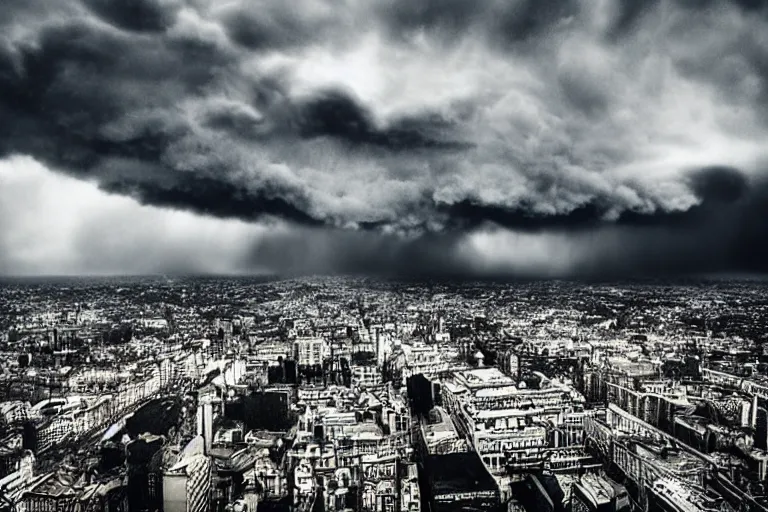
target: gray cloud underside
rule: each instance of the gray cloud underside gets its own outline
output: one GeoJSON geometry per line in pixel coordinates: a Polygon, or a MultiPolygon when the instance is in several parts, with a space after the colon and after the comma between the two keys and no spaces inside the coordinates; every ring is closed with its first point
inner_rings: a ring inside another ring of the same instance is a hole
{"type": "MultiPolygon", "coordinates": [[[[279,246],[319,252],[317,270],[368,267],[444,269],[448,272],[515,271],[515,258],[495,259],[492,255],[523,241],[549,244],[585,269],[608,265],[579,248],[589,243],[626,256],[627,267],[654,270],[698,267],[757,267],[753,240],[766,232],[760,217],[764,194],[768,100],[768,5],[761,1],[497,0],[300,1],[296,2],[187,0],[81,1],[7,0],[0,5],[0,156],[29,155],[53,170],[95,183],[106,192],[132,197],[142,204],[248,221],[274,216],[304,227],[260,241],[245,260],[270,261],[282,268],[311,268],[311,261],[281,261],[279,246]],[[710,236],[719,236],[715,249],[705,250],[710,236]],[[513,229],[514,233],[485,227],[490,223],[513,229]]],[[[574,263],[546,267],[573,269],[574,263]]]]}
{"type": "Polygon", "coordinates": [[[283,222],[246,222],[227,220],[164,208],[141,206],[132,199],[107,194],[90,184],[55,174],[28,158],[0,163],[0,274],[268,273],[290,274],[349,273],[403,277],[452,277],[499,276],[611,278],[632,275],[678,275],[684,273],[765,271],[768,249],[763,235],[768,214],[768,187],[756,186],[746,195],[741,195],[742,184],[724,169],[709,169],[706,179],[694,184],[695,189],[711,198],[708,204],[682,214],[613,223],[532,226],[516,230],[489,227],[407,236],[363,230],[300,226],[283,222]]]}

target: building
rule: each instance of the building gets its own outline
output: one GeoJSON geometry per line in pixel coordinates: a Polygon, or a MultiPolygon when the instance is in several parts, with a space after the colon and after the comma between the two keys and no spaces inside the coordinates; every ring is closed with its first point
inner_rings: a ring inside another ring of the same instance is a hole
{"type": "Polygon", "coordinates": [[[488,472],[476,453],[469,452],[427,456],[424,460],[424,470],[426,477],[431,512],[457,512],[462,510],[497,511],[501,510],[501,503],[500,492],[495,480],[488,472]]]}
{"type": "Polygon", "coordinates": [[[202,437],[198,436],[190,441],[178,456],[176,463],[165,470],[163,477],[163,511],[168,512],[203,512],[208,510],[212,485],[212,461],[204,452],[204,442],[202,437]]]}
{"type": "Polygon", "coordinates": [[[661,478],[652,483],[649,489],[649,506],[651,510],[657,510],[661,512],[713,512],[722,510],[716,500],[697,489],[685,485],[681,482],[670,478],[661,478]]]}
{"type": "Polygon", "coordinates": [[[392,351],[391,358],[388,362],[388,367],[387,371],[393,376],[396,381],[406,384],[408,378],[420,374],[427,376],[435,376],[449,369],[449,363],[444,359],[440,346],[433,344],[416,343],[412,344],[404,344],[394,345],[392,351]]]}
{"type": "Polygon", "coordinates": [[[162,460],[164,441],[162,437],[150,435],[140,437],[126,445],[127,486],[129,506],[131,510],[159,510],[163,507],[162,474],[162,460]]]}
{"type": "Polygon", "coordinates": [[[228,418],[244,423],[247,431],[253,430],[284,431],[290,426],[290,408],[292,395],[290,389],[274,388],[270,387],[263,390],[253,392],[226,403],[225,410],[228,418]]]}
{"type": "Polygon", "coordinates": [[[429,412],[426,419],[420,423],[419,427],[420,439],[419,438],[421,456],[444,454],[468,451],[469,448],[463,438],[459,437],[452,420],[445,410],[440,407],[436,407],[429,412]]]}
{"type": "Polygon", "coordinates": [[[328,342],[321,338],[297,338],[294,342],[294,357],[298,365],[306,367],[322,365],[329,354],[328,342]]]}
{"type": "Polygon", "coordinates": [[[421,491],[418,478],[417,465],[414,463],[402,463],[400,466],[400,488],[399,490],[401,503],[399,509],[400,512],[421,512],[421,491]]]}
{"type": "Polygon", "coordinates": [[[564,487],[556,476],[550,473],[539,472],[527,474],[524,480],[528,498],[529,508],[541,512],[565,512],[568,508],[568,503],[570,500],[570,489],[564,489],[564,487]]]}
{"type": "Polygon", "coordinates": [[[398,501],[400,483],[398,478],[399,474],[399,460],[398,456],[377,457],[376,456],[365,457],[361,464],[362,474],[362,502],[364,509],[376,512],[395,512],[399,506],[398,501]]]}
{"type": "Polygon", "coordinates": [[[460,435],[467,437],[492,474],[502,475],[508,472],[523,474],[533,469],[542,467],[549,451],[550,430],[554,427],[565,428],[572,418],[580,419],[585,399],[570,386],[540,375],[538,388],[529,388],[523,383],[519,384],[496,368],[490,367],[455,372],[453,378],[443,383],[443,404],[451,413],[460,435]]]}
{"type": "Polygon", "coordinates": [[[79,500],[80,492],[73,487],[74,481],[69,473],[63,472],[52,472],[39,478],[31,485],[27,488],[22,497],[21,502],[25,511],[32,512],[47,512],[53,510],[74,510],[77,505],[79,500]]]}
{"type": "Polygon", "coordinates": [[[626,488],[603,475],[587,473],[581,477],[579,481],[574,483],[571,494],[571,506],[573,512],[628,512],[631,508],[628,494],[626,488]]]}
{"type": "Polygon", "coordinates": [[[350,365],[351,377],[351,382],[352,386],[360,388],[369,388],[377,386],[381,384],[382,380],[381,372],[375,361],[372,357],[370,359],[361,357],[355,354],[352,358],[350,365]]]}
{"type": "Polygon", "coordinates": [[[251,348],[249,356],[249,362],[254,365],[265,362],[270,366],[279,366],[279,361],[288,359],[294,357],[295,345],[292,347],[290,342],[285,342],[275,341],[273,342],[266,342],[254,345],[251,348]]]}

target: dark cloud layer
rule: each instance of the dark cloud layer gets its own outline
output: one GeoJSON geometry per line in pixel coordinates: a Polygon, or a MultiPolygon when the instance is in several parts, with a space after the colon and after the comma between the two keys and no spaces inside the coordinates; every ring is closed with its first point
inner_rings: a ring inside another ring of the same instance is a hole
{"type": "Polygon", "coordinates": [[[117,2],[110,0],[84,0],[84,4],[95,14],[105,21],[125,30],[154,32],[168,29],[173,23],[181,2],[171,1],[162,2],[154,0],[129,0],[122,2],[117,2]]]}
{"type": "Polygon", "coordinates": [[[421,149],[440,149],[444,150],[470,148],[470,144],[435,138],[428,135],[428,120],[401,120],[384,129],[377,128],[370,115],[350,96],[339,91],[325,91],[299,106],[299,132],[303,138],[313,138],[327,136],[347,143],[351,149],[369,146],[379,147],[391,151],[409,151],[421,149]]]}
{"type": "MultiPolygon", "coordinates": [[[[0,274],[142,273],[274,272],[286,275],[316,273],[351,273],[402,277],[499,278],[504,276],[606,278],[721,272],[764,272],[768,246],[764,241],[768,214],[768,183],[752,183],[737,199],[730,193],[676,218],[611,223],[567,220],[545,226],[519,222],[515,230],[487,227],[410,237],[367,231],[305,226],[245,224],[165,209],[141,206],[125,198],[106,195],[87,184],[59,177],[23,160],[0,164],[0,251],[0,274]]],[[[732,170],[706,171],[701,174],[730,174],[732,170]]]]}
{"type": "Polygon", "coordinates": [[[514,239],[573,248],[572,261],[540,267],[564,272],[617,270],[670,271],[702,267],[763,269],[764,210],[768,123],[768,4],[757,1],[494,0],[436,2],[432,0],[254,2],[199,0],[72,0],[53,2],[11,0],[0,5],[0,158],[27,154],[51,169],[94,183],[106,192],[136,199],[140,204],[187,211],[204,216],[258,222],[275,218],[303,227],[259,241],[247,262],[270,262],[274,268],[369,271],[378,267],[400,272],[519,272],[522,264],[513,256],[496,258],[514,239]],[[324,258],[281,259],[281,248],[296,247],[297,254],[322,253],[324,258]],[[590,239],[593,252],[604,248],[622,256],[579,258],[590,239]]]}

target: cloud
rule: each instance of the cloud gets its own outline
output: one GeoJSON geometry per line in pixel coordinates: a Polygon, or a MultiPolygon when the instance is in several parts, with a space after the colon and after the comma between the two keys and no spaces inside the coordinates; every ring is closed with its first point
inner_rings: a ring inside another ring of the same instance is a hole
{"type": "Polygon", "coordinates": [[[367,232],[301,227],[279,221],[252,223],[220,219],[181,211],[142,205],[129,198],[108,194],[89,183],[55,174],[30,158],[18,157],[0,162],[0,270],[0,274],[29,275],[80,275],[179,273],[275,273],[281,274],[398,272],[408,276],[460,271],[451,256],[452,241],[444,237],[406,240],[399,236],[382,236],[367,232]]]}
{"type": "Polygon", "coordinates": [[[460,230],[404,236],[400,233],[304,226],[277,220],[244,222],[140,204],[133,199],[100,191],[94,184],[53,173],[28,157],[17,157],[0,163],[0,274],[131,274],[184,273],[355,274],[404,277],[568,277],[601,278],[734,271],[766,272],[768,244],[763,241],[768,225],[768,183],[736,184],[739,175],[728,169],[706,169],[697,173],[703,189],[724,181],[731,190],[726,194],[715,193],[714,198],[692,211],[677,213],[678,217],[649,222],[647,217],[602,224],[597,218],[549,220],[546,226],[536,219],[521,218],[507,227],[479,222],[460,230]]]}
{"type": "MultiPolygon", "coordinates": [[[[511,0],[447,1],[420,0],[302,1],[288,5],[268,1],[158,0],[73,0],[50,2],[9,0],[0,7],[0,158],[28,155],[47,168],[96,185],[116,201],[127,197],[142,205],[264,226],[281,219],[321,249],[328,239],[343,243],[350,256],[331,251],[321,268],[365,267],[363,259],[398,268],[400,259],[436,245],[452,255],[423,265],[449,269],[472,266],[457,255],[473,253],[470,237],[486,236],[514,245],[537,235],[578,247],[582,240],[644,240],[635,245],[650,261],[658,257],[645,251],[645,233],[696,226],[722,218],[749,226],[752,213],[766,175],[764,142],[768,125],[768,17],[765,2],[745,1],[719,2],[680,0],[668,2],[511,0]],[[378,260],[363,247],[382,251],[382,244],[399,248],[388,258],[378,260]],[[496,235],[489,223],[516,235],[496,235]]],[[[270,253],[263,248],[253,252],[256,261],[270,253]]]]}
{"type": "MultiPolygon", "coordinates": [[[[172,272],[230,272],[237,271],[251,241],[265,235],[266,227],[193,215],[189,213],[140,205],[128,198],[106,194],[92,184],[51,173],[32,159],[19,157],[0,162],[0,255],[0,274],[76,274],[134,274],[172,272]]],[[[253,266],[252,271],[261,270],[253,266]]]]}
{"type": "Polygon", "coordinates": [[[95,14],[105,21],[125,30],[138,31],[162,31],[168,29],[172,25],[181,6],[182,1],[172,0],[132,0],[128,2],[115,2],[111,0],[84,0],[84,4],[95,14]]]}
{"type": "Polygon", "coordinates": [[[325,91],[307,101],[299,107],[299,134],[305,138],[329,137],[347,143],[350,149],[382,148],[394,152],[433,148],[444,150],[470,148],[470,144],[446,140],[438,136],[431,138],[428,134],[444,127],[450,129],[450,124],[436,117],[419,117],[401,119],[385,128],[377,127],[370,114],[348,95],[340,91],[325,91]]]}

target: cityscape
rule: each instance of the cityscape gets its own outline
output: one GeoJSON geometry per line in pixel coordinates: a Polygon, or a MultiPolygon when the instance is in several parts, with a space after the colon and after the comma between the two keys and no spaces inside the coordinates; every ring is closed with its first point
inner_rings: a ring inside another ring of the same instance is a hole
{"type": "Polygon", "coordinates": [[[0,0],[0,512],[768,512],[768,0],[0,0]]]}
{"type": "Polygon", "coordinates": [[[116,278],[6,278],[0,288],[1,398],[0,507],[7,512],[88,511],[211,512],[267,510],[348,512],[531,511],[760,511],[768,509],[768,368],[765,284],[759,280],[691,279],[674,283],[643,280],[611,283],[563,281],[398,281],[350,277],[278,278],[157,276],[116,278]]]}

